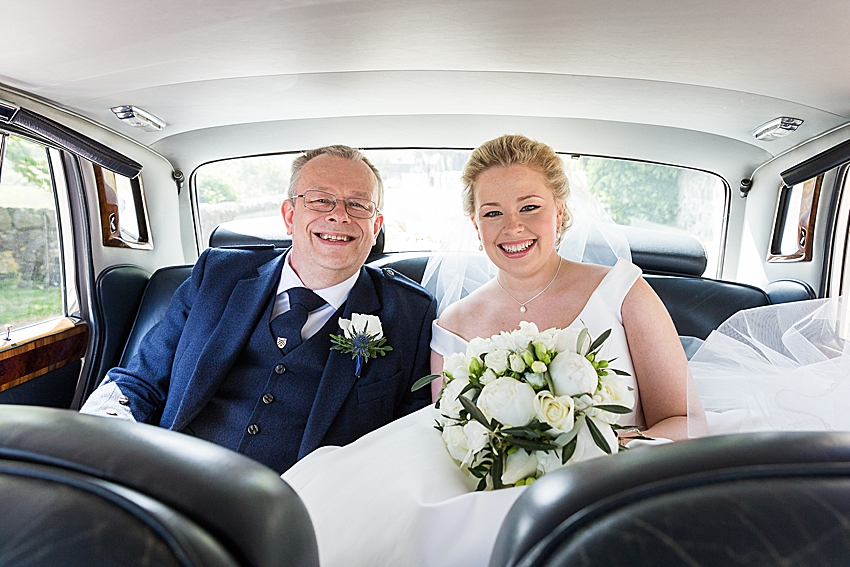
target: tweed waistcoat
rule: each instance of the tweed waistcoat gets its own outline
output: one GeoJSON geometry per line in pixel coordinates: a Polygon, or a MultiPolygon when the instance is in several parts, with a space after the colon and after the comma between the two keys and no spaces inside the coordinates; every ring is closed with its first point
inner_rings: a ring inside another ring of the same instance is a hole
{"type": "Polygon", "coordinates": [[[186,429],[188,433],[239,452],[264,464],[278,472],[283,472],[296,462],[305,429],[331,347],[329,335],[337,330],[339,312],[330,318],[323,328],[285,356],[277,346],[268,324],[274,299],[273,297],[254,329],[248,342],[217,392],[186,429]]]}

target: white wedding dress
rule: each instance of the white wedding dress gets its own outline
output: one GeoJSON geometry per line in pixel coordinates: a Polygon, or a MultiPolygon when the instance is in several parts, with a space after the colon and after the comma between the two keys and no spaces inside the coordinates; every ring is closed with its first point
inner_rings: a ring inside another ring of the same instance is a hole
{"type": "MultiPolygon", "coordinates": [[[[449,455],[439,433],[434,427],[438,411],[430,406],[394,422],[344,447],[323,447],[303,459],[282,476],[301,497],[313,521],[322,567],[486,567],[501,524],[509,509],[526,487],[518,487],[489,492],[473,492],[477,482],[462,472],[449,455]]],[[[621,316],[622,301],[640,274],[640,269],[626,260],[620,260],[602,280],[575,321],[565,326],[586,327],[594,338],[609,328],[612,332],[602,349],[604,358],[618,357],[614,367],[630,373],[626,381],[634,390],[636,402],[635,412],[621,417],[622,424],[645,425],[621,316]]],[[[432,349],[444,355],[466,350],[466,341],[435,324],[432,349]]]]}

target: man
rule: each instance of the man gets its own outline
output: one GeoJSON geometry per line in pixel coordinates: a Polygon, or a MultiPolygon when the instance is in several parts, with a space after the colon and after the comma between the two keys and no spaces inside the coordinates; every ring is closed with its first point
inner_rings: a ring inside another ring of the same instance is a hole
{"type": "Polygon", "coordinates": [[[294,162],[288,197],[280,208],[293,244],[288,251],[207,249],[198,260],[189,279],[176,291],[164,319],[149,332],[137,356],[124,368],[113,368],[80,411],[147,422],[200,437],[240,452],[281,472],[321,445],[343,445],[429,403],[427,388],[411,394],[412,382],[429,373],[430,329],[437,303],[424,289],[396,272],[363,266],[382,225],[383,186],[377,170],[359,151],[345,146],[331,146],[309,151],[294,162]],[[332,349],[331,334],[341,335],[339,318],[351,320],[353,314],[378,316],[389,352],[357,362],[349,355],[332,349]]]}

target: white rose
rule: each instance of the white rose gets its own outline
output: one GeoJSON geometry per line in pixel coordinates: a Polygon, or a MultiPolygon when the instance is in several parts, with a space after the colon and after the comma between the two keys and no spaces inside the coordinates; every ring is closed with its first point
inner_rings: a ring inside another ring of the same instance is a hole
{"type": "Polygon", "coordinates": [[[546,423],[552,427],[555,433],[559,434],[568,432],[573,428],[575,420],[574,409],[574,402],[571,396],[554,396],[551,392],[545,391],[541,391],[535,396],[534,403],[534,407],[537,418],[541,421],[546,423]]]}
{"type": "Polygon", "coordinates": [[[452,458],[463,466],[469,464],[467,461],[470,453],[468,445],[468,440],[463,427],[456,425],[451,425],[443,428],[442,437],[452,458]]]}
{"type": "Polygon", "coordinates": [[[477,337],[471,340],[468,344],[466,354],[467,358],[480,357],[482,354],[491,350],[490,340],[478,337],[477,337]]]}
{"type": "Polygon", "coordinates": [[[507,370],[508,364],[508,351],[501,349],[488,352],[483,361],[488,368],[493,370],[497,374],[502,374],[507,370]]]}
{"type": "Polygon", "coordinates": [[[477,406],[488,420],[495,419],[506,426],[524,426],[531,422],[535,415],[534,408],[534,399],[536,394],[530,385],[508,377],[501,377],[483,387],[477,401],[477,406]]]}
{"type": "Polygon", "coordinates": [[[380,320],[378,316],[353,313],[350,321],[342,318],[339,319],[339,324],[346,338],[352,338],[358,334],[363,333],[379,338],[383,337],[382,328],[380,320]]]}
{"type": "Polygon", "coordinates": [[[510,335],[513,341],[513,349],[523,351],[528,347],[530,343],[536,340],[539,334],[537,326],[533,323],[522,321],[519,325],[519,329],[512,331],[510,335]]]}
{"type": "Polygon", "coordinates": [[[510,366],[511,370],[518,373],[522,373],[526,369],[526,365],[523,359],[518,354],[512,353],[509,358],[510,366]]]}
{"type": "Polygon", "coordinates": [[[471,463],[473,457],[487,445],[489,441],[489,432],[483,425],[478,422],[473,420],[463,426],[463,431],[467,439],[467,446],[471,454],[470,461],[471,463]]]}
{"type": "MultiPolygon", "coordinates": [[[[469,384],[469,380],[465,378],[456,378],[450,381],[443,391],[440,400],[440,413],[446,417],[455,418],[459,418],[459,413],[463,408],[458,398],[461,391],[469,384]]],[[[473,394],[471,390],[463,395],[471,400],[473,394]]]]}
{"type": "Polygon", "coordinates": [[[488,368],[488,369],[484,371],[479,380],[482,385],[485,385],[497,379],[498,377],[492,370],[488,368]]]}
{"type": "Polygon", "coordinates": [[[507,456],[504,470],[501,479],[503,484],[508,485],[512,485],[521,480],[528,477],[536,477],[537,467],[537,456],[533,453],[529,453],[522,448],[507,456]]]}
{"type": "Polygon", "coordinates": [[[462,353],[455,353],[444,357],[443,369],[454,379],[469,379],[468,362],[466,356],[462,353]]]}
{"type": "Polygon", "coordinates": [[[559,352],[572,352],[581,354],[577,348],[577,343],[580,331],[570,328],[566,328],[559,331],[555,336],[555,349],[559,352]]]}
{"type": "MultiPolygon", "coordinates": [[[[629,390],[624,380],[615,375],[610,375],[600,378],[600,389],[594,396],[594,401],[599,404],[618,405],[624,406],[630,408],[634,408],[635,400],[633,392],[629,390]]],[[[620,414],[616,414],[599,410],[597,418],[612,424],[618,421],[620,414]]]]}
{"type": "Polygon", "coordinates": [[[595,392],[598,382],[598,376],[592,364],[583,356],[568,351],[557,354],[548,366],[555,390],[555,394],[559,396],[567,395],[572,396],[595,392]]]}
{"type": "MultiPolygon", "coordinates": [[[[567,463],[575,463],[593,459],[607,455],[607,453],[597,446],[591,435],[587,425],[585,425],[579,432],[577,436],[577,442],[575,452],[567,463]]],[[[611,454],[616,454],[618,450],[618,446],[616,434],[608,424],[595,418],[588,416],[587,419],[592,419],[597,428],[599,429],[611,450],[611,454]]]]}
{"type": "Polygon", "coordinates": [[[561,463],[561,456],[555,451],[536,451],[535,454],[537,458],[537,470],[539,471],[540,475],[547,474],[557,469],[564,467],[565,465],[561,463]]]}

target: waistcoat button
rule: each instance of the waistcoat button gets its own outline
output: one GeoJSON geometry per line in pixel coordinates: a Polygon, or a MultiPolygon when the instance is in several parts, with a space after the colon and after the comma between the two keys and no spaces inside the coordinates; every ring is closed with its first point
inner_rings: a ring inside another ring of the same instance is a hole
{"type": "Polygon", "coordinates": [[[109,409],[105,410],[105,413],[110,416],[117,416],[118,414],[117,410],[116,410],[112,408],[107,408],[109,409]]]}
{"type": "Polygon", "coordinates": [[[259,432],[259,428],[260,427],[255,424],[250,424],[247,429],[247,433],[250,435],[254,435],[258,433],[259,432]]]}
{"type": "Polygon", "coordinates": [[[279,375],[281,375],[285,373],[286,369],[284,365],[282,364],[277,364],[274,368],[274,372],[279,375]]]}
{"type": "Polygon", "coordinates": [[[124,405],[129,405],[129,398],[125,395],[119,395],[118,400],[119,404],[124,405]]]}
{"type": "Polygon", "coordinates": [[[270,404],[274,401],[274,397],[271,393],[267,393],[263,395],[262,400],[265,404],[270,404]]]}

